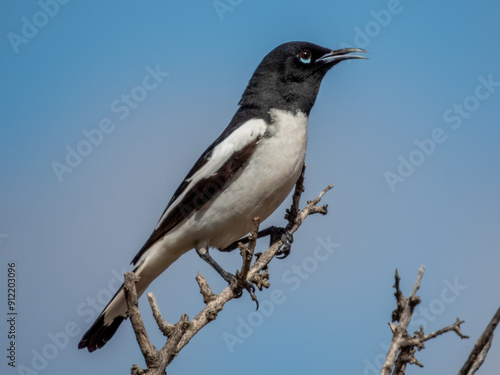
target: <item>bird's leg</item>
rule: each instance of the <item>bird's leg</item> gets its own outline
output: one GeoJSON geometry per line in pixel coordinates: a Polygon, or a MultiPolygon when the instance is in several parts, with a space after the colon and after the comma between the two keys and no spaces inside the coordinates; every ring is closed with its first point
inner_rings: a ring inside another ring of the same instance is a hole
{"type": "MultiPolygon", "coordinates": [[[[196,246],[195,248],[198,255],[213,268],[217,271],[222,278],[234,289],[238,288],[237,287],[237,280],[236,276],[226,271],[213,259],[209,253],[208,246],[196,246]]],[[[259,304],[257,298],[255,294],[255,288],[251,282],[245,281],[243,287],[247,290],[251,297],[254,302],[255,300],[258,310],[259,304]]],[[[237,298],[241,297],[242,293],[241,290],[237,298]]]]}
{"type": "Polygon", "coordinates": [[[279,238],[275,239],[274,242],[271,238],[271,243],[273,243],[278,240],[279,240],[280,238],[283,243],[283,247],[277,252],[276,257],[278,259],[285,259],[290,254],[291,250],[291,246],[294,240],[293,236],[291,232],[285,228],[279,228],[282,229],[280,237],[278,233],[279,238]]]}
{"type": "MultiPolygon", "coordinates": [[[[270,236],[270,247],[278,240],[282,240],[284,244],[283,248],[278,252],[277,259],[284,259],[290,254],[291,246],[293,242],[293,236],[286,228],[282,227],[271,226],[263,230],[258,232],[257,238],[261,238],[263,237],[270,236]]],[[[238,248],[238,243],[248,244],[249,240],[248,236],[236,241],[230,245],[224,248],[218,250],[225,252],[229,252],[234,250],[238,248]]]]}

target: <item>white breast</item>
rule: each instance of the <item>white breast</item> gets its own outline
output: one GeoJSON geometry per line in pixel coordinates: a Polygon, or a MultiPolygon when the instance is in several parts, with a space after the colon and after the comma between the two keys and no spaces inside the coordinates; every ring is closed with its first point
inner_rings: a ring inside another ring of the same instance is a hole
{"type": "Polygon", "coordinates": [[[186,194],[190,189],[190,187],[196,185],[201,179],[208,178],[215,174],[234,153],[242,149],[257,138],[262,136],[266,131],[267,125],[265,121],[261,119],[254,119],[247,122],[237,129],[221,143],[215,147],[208,162],[188,179],[189,186],[184,190],[164,213],[157,224],[156,229],[160,227],[173,208],[182,201],[186,194]]]}
{"type": "Polygon", "coordinates": [[[264,220],[283,202],[294,186],[300,174],[305,159],[307,140],[307,116],[301,112],[294,113],[273,109],[270,113],[272,122],[267,127],[264,137],[260,140],[257,148],[245,167],[212,204],[192,216],[190,221],[198,235],[198,241],[206,241],[212,246],[221,248],[226,246],[248,233],[251,227],[251,219],[256,216],[264,220]]]}

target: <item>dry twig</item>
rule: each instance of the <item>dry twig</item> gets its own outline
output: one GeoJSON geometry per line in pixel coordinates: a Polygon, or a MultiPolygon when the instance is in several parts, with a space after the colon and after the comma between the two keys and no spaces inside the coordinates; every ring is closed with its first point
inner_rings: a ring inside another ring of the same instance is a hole
{"type": "MultiPolygon", "coordinates": [[[[256,217],[252,220],[252,229],[248,238],[248,246],[240,242],[238,245],[240,249],[240,254],[243,260],[241,271],[237,273],[237,286],[241,291],[247,281],[248,273],[249,272],[255,249],[258,235],[260,222],[260,218],[256,217]]],[[[257,304],[258,309],[258,303],[256,300],[257,304]]]]}
{"type": "Polygon", "coordinates": [[[384,363],[381,370],[381,375],[401,375],[405,374],[407,364],[414,364],[420,367],[424,366],[415,358],[415,353],[420,350],[425,348],[424,342],[450,331],[454,332],[462,339],[469,337],[462,334],[459,326],[464,322],[457,318],[456,322],[449,326],[429,334],[425,334],[422,327],[411,336],[408,332],[407,328],[411,320],[414,309],[420,302],[420,298],[416,294],[420,287],[421,282],[425,269],[422,265],[419,270],[418,275],[409,298],[405,298],[399,287],[400,278],[397,269],[395,275],[395,283],[394,287],[396,290],[395,295],[397,302],[397,309],[392,313],[393,322],[397,321],[400,324],[389,323],[391,329],[393,333],[393,338],[384,363]]]}
{"type": "Polygon", "coordinates": [[[466,362],[461,369],[458,375],[473,375],[480,367],[484,361],[487,354],[491,346],[495,330],[500,321],[500,307],[488,325],[483,333],[476,343],[469,357],[466,362]]]}
{"type": "MultiPolygon", "coordinates": [[[[190,321],[184,313],[178,323],[173,325],[166,322],[162,317],[160,311],[152,293],[148,293],[148,298],[156,321],[160,329],[168,339],[162,349],[158,350],[151,344],[147,335],[137,303],[137,295],[135,289],[135,276],[131,273],[125,274],[125,291],[129,313],[136,337],[146,362],[147,369],[143,370],[136,365],[132,366],[132,374],[141,375],[165,375],[165,370],[175,357],[204,326],[214,320],[227,302],[240,296],[243,285],[247,282],[253,283],[261,290],[270,286],[267,266],[272,259],[279,254],[284,242],[280,239],[273,243],[264,253],[260,254],[252,266],[251,262],[255,248],[258,235],[266,231],[258,232],[260,219],[256,217],[253,221],[253,228],[247,240],[243,240],[238,244],[243,260],[242,269],[237,274],[237,285],[229,285],[218,295],[213,293],[204,277],[199,272],[196,278],[206,306],[190,321]]],[[[296,232],[306,218],[310,215],[318,213],[327,215],[327,205],[317,206],[321,199],[334,185],[328,185],[313,201],[308,201],[305,208],[299,210],[300,197],[304,189],[304,179],[305,165],[297,182],[293,196],[293,202],[285,217],[288,221],[286,229],[292,234],[296,232]]],[[[270,234],[273,230],[267,230],[270,234]]]]}

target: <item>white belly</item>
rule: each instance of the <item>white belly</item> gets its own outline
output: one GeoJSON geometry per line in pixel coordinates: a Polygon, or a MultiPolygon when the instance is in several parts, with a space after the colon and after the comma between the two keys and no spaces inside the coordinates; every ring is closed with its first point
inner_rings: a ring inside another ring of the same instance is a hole
{"type": "Polygon", "coordinates": [[[180,256],[200,244],[222,249],[247,234],[251,229],[253,218],[257,216],[263,221],[284,201],[294,186],[301,172],[305,159],[307,140],[307,116],[302,113],[292,114],[288,112],[275,110],[271,113],[272,123],[268,127],[266,135],[259,142],[258,146],[245,167],[232,178],[232,182],[210,203],[168,232],[166,236],[154,244],[142,257],[145,261],[144,268],[148,270],[147,284],[180,256]]]}
{"type": "Polygon", "coordinates": [[[235,177],[233,181],[217,198],[214,202],[195,214],[190,218],[198,242],[207,242],[211,246],[218,248],[224,248],[249,232],[251,228],[251,220],[257,216],[264,221],[284,201],[294,186],[301,172],[305,159],[307,140],[307,116],[302,113],[292,114],[288,112],[276,110],[271,113],[272,123],[267,130],[269,135],[262,138],[256,150],[243,170],[235,177]]]}

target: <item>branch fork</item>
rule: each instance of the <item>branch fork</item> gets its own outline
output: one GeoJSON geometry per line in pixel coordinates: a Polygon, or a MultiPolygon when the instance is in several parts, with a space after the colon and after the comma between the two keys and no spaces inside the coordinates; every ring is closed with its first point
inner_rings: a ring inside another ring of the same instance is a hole
{"type": "Polygon", "coordinates": [[[400,289],[400,279],[397,268],[395,274],[395,282],[394,287],[396,290],[395,295],[397,303],[397,307],[392,314],[392,322],[388,323],[393,334],[393,338],[384,363],[381,370],[381,375],[401,375],[405,373],[407,364],[413,364],[423,368],[423,364],[416,359],[415,353],[425,348],[424,342],[448,332],[454,331],[461,339],[470,338],[462,333],[460,327],[464,322],[457,318],[456,322],[449,326],[429,334],[425,334],[422,327],[411,336],[407,330],[409,324],[415,307],[421,302],[420,297],[416,295],[419,290],[425,267],[421,265],[410,296],[406,298],[400,289]],[[396,320],[399,324],[395,325],[396,320]]]}
{"type": "MultiPolygon", "coordinates": [[[[247,288],[254,283],[260,291],[270,286],[268,265],[274,257],[281,254],[281,249],[284,244],[283,239],[278,239],[263,253],[254,254],[258,235],[273,233],[273,228],[269,228],[259,232],[260,218],[256,217],[252,222],[252,230],[247,239],[242,239],[238,244],[242,258],[241,270],[237,271],[235,281],[218,294],[213,293],[204,276],[198,272],[196,278],[205,306],[191,321],[184,313],[176,324],[170,324],[162,316],[156,300],[152,293],[147,294],[154,318],[161,332],[167,337],[167,343],[158,351],[149,339],[139,310],[136,289],[137,276],[132,273],[126,273],[124,287],[129,316],[139,345],[146,362],[147,369],[142,369],[136,365],[132,365],[131,374],[136,375],[165,375],[166,368],[177,355],[204,326],[216,319],[218,314],[227,302],[241,296],[243,288],[247,288]],[[255,254],[257,259],[251,264],[255,254]]],[[[304,181],[305,165],[296,184],[290,209],[287,210],[285,218],[288,222],[286,229],[290,234],[295,233],[309,215],[318,214],[327,215],[327,205],[317,206],[321,199],[334,185],[329,185],[313,200],[307,201],[307,205],[301,211],[299,208],[301,195],[304,191],[304,181]]]]}

